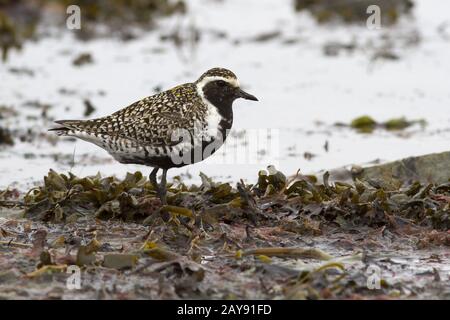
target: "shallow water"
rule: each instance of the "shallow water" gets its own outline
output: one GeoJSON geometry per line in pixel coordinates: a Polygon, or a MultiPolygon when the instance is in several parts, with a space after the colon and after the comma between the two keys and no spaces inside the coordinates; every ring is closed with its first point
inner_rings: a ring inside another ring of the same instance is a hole
{"type": "MultiPolygon", "coordinates": [[[[418,0],[412,19],[403,19],[397,26],[380,30],[369,30],[363,26],[318,26],[307,13],[294,13],[291,1],[252,0],[248,1],[229,0],[225,1],[190,1],[187,15],[161,19],[156,29],[135,40],[124,42],[114,39],[101,39],[81,43],[68,32],[59,32],[53,37],[26,43],[22,51],[12,53],[9,60],[1,66],[0,105],[13,106],[21,115],[2,120],[3,125],[13,129],[29,129],[44,133],[53,123],[42,118],[40,109],[26,104],[32,100],[51,105],[47,113],[50,119],[84,118],[83,99],[88,98],[97,109],[90,117],[103,116],[153,93],[156,87],[166,89],[181,83],[194,80],[209,67],[222,66],[235,71],[244,89],[257,96],[261,102],[237,101],[234,106],[234,132],[251,129],[262,136],[258,148],[260,159],[249,164],[246,157],[220,165],[221,155],[216,155],[201,163],[180,169],[171,170],[170,175],[190,173],[192,181],[198,181],[198,171],[232,182],[242,178],[254,181],[258,171],[273,163],[286,174],[293,174],[299,169],[306,173],[355,163],[364,164],[379,159],[386,161],[404,157],[448,150],[450,134],[450,91],[448,85],[450,66],[450,26],[446,31],[448,39],[438,32],[438,27],[449,21],[450,2],[418,0]],[[348,128],[336,128],[333,124],[337,122],[349,123],[352,119],[366,113],[380,121],[403,116],[409,119],[425,119],[428,124],[424,129],[415,126],[399,134],[379,130],[369,135],[360,134],[348,128]],[[343,51],[336,58],[323,55],[323,45],[330,41],[348,43],[355,40],[358,48],[350,53],[343,51]],[[387,35],[393,43],[392,51],[399,56],[398,60],[371,60],[374,49],[385,45],[382,35],[387,35]],[[160,42],[160,37],[179,29],[181,37],[189,43],[179,48],[169,41],[160,42]],[[92,54],[95,63],[76,68],[71,61],[84,51],[92,54]],[[12,67],[33,69],[34,76],[18,75],[8,71],[12,67]],[[193,28],[201,30],[200,42],[189,44],[193,28]],[[280,34],[267,41],[253,41],[255,37],[276,32],[280,34]],[[407,45],[405,38],[419,33],[420,43],[407,45]],[[310,161],[303,157],[305,151],[315,155],[310,161]],[[60,94],[61,88],[73,90],[73,94],[60,94]],[[269,145],[265,138],[266,130],[270,130],[271,139],[269,145]],[[323,146],[327,140],[329,147],[327,152],[323,146]]],[[[86,142],[57,139],[56,145],[39,136],[31,143],[16,141],[15,147],[0,148],[0,187],[29,184],[40,179],[51,168],[61,171],[71,170],[78,175],[101,173],[122,176],[128,171],[151,170],[143,167],[115,163],[106,152],[86,142]]],[[[233,144],[232,138],[224,150],[229,152],[233,144]]],[[[239,149],[237,155],[242,156],[245,149],[239,149]]],[[[244,137],[235,141],[242,146],[244,137]]]]}

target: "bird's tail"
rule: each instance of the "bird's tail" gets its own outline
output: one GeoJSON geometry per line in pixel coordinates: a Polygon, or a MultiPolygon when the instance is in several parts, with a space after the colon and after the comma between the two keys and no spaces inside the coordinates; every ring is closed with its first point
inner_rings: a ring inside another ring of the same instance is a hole
{"type": "Polygon", "coordinates": [[[54,122],[59,125],[59,126],[52,128],[51,128],[47,131],[54,131],[57,135],[62,136],[66,136],[71,135],[76,132],[79,128],[83,121],[77,120],[59,120],[54,122]]]}

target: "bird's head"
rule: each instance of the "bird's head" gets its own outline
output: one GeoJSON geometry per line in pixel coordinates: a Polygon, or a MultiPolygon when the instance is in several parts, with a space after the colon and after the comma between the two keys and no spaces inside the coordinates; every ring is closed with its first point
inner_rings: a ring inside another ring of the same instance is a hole
{"type": "Polygon", "coordinates": [[[243,98],[248,100],[259,101],[256,97],[244,91],[240,87],[239,82],[236,76],[232,71],[222,68],[214,68],[207,71],[195,82],[199,95],[206,99],[215,106],[220,109],[231,108],[233,101],[239,98],[243,98]]]}

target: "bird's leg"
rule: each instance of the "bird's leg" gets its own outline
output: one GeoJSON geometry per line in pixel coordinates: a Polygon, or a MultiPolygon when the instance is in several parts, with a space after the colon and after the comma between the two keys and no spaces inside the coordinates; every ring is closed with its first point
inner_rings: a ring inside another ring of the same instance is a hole
{"type": "Polygon", "coordinates": [[[163,169],[163,172],[160,185],[159,183],[158,185],[157,178],[157,173],[159,169],[160,168],[154,168],[149,177],[150,181],[155,189],[163,205],[167,205],[166,194],[166,187],[167,169],[163,169]]]}
{"type": "Polygon", "coordinates": [[[150,181],[152,184],[154,188],[158,195],[159,197],[160,195],[160,188],[157,182],[157,173],[159,169],[160,168],[154,168],[151,173],[149,177],[150,181]]]}
{"type": "Polygon", "coordinates": [[[161,181],[159,188],[160,194],[160,198],[161,200],[163,205],[166,205],[167,203],[166,195],[167,191],[166,187],[167,179],[167,169],[163,169],[163,171],[161,181]]]}

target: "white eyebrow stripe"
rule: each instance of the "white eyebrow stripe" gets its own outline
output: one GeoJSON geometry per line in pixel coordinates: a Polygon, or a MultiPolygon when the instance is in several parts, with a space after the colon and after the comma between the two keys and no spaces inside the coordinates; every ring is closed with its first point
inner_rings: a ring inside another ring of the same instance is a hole
{"type": "Polygon", "coordinates": [[[236,79],[232,79],[219,76],[208,76],[204,78],[198,83],[197,84],[197,88],[202,88],[208,83],[214,81],[221,80],[231,84],[231,85],[235,87],[239,87],[240,85],[238,80],[236,79]]]}
{"type": "Polygon", "coordinates": [[[214,110],[216,109],[214,105],[205,97],[203,90],[204,86],[208,83],[214,81],[221,80],[231,84],[232,85],[238,88],[239,88],[239,83],[237,79],[231,79],[219,76],[208,76],[204,78],[199,82],[196,85],[198,95],[200,96],[202,100],[210,109],[210,110],[214,110]]]}

